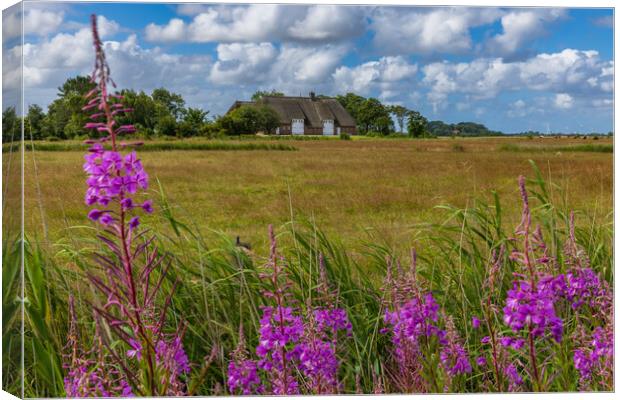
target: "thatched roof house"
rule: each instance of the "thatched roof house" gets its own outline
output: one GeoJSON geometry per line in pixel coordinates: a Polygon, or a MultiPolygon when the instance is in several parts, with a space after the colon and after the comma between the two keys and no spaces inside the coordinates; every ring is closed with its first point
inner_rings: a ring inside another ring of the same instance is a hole
{"type": "Polygon", "coordinates": [[[265,96],[256,102],[237,101],[230,107],[229,112],[243,105],[263,104],[272,108],[280,118],[280,125],[276,130],[276,134],[285,135],[291,134],[300,135],[337,135],[341,133],[356,134],[356,121],[335,98],[317,97],[311,92],[309,97],[275,96],[265,96]]]}

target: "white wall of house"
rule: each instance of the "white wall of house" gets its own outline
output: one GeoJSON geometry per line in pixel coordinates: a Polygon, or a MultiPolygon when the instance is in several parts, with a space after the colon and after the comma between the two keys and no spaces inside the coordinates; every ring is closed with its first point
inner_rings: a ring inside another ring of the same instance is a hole
{"type": "Polygon", "coordinates": [[[332,120],[323,120],[323,135],[334,135],[334,121],[332,120]]]}
{"type": "Polygon", "coordinates": [[[304,133],[304,120],[302,119],[292,119],[292,134],[295,135],[303,135],[304,133]]]}

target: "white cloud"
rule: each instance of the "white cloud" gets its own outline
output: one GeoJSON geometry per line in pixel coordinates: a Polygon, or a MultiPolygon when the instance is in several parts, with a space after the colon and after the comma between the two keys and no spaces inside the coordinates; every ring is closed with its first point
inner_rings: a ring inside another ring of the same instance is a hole
{"type": "Polygon", "coordinates": [[[529,9],[510,11],[501,17],[501,21],[503,32],[490,39],[486,44],[487,48],[493,55],[508,56],[523,50],[531,40],[545,33],[545,24],[566,16],[566,11],[558,8],[545,8],[541,9],[529,9]]]}
{"type": "Polygon", "coordinates": [[[147,40],[154,42],[177,42],[181,41],[233,43],[244,42],[291,41],[339,41],[362,34],[365,26],[365,21],[363,9],[356,7],[332,6],[311,6],[257,4],[246,6],[179,7],[179,13],[195,15],[189,23],[177,18],[170,20],[166,25],[149,24],[145,31],[147,40]]]}
{"type": "Polygon", "coordinates": [[[333,75],[335,85],[338,90],[343,92],[350,91],[363,94],[368,94],[374,89],[379,89],[385,92],[384,97],[394,97],[394,92],[402,90],[400,82],[414,78],[418,68],[416,64],[409,64],[403,57],[399,56],[394,57],[393,56],[383,57],[377,61],[372,61],[353,67],[342,66],[336,69],[333,75]]]}
{"type": "Polygon", "coordinates": [[[303,19],[295,21],[288,30],[290,37],[294,39],[307,40],[316,40],[320,41],[329,40],[333,40],[337,41],[343,38],[353,37],[363,33],[365,26],[364,15],[362,9],[357,7],[350,7],[331,5],[316,5],[308,8],[306,15],[303,19]]]}
{"type": "MultiPolygon", "coordinates": [[[[25,10],[23,17],[23,29],[26,36],[30,35],[45,36],[57,31],[63,21],[64,15],[64,11],[52,11],[35,8],[25,10]]],[[[20,36],[22,32],[22,15],[21,11],[9,11],[3,14],[3,36],[4,40],[20,36]]]]}
{"type": "Polygon", "coordinates": [[[208,10],[210,6],[206,4],[192,3],[185,3],[177,5],[177,14],[182,15],[191,16],[199,14],[208,10]]]}
{"type": "Polygon", "coordinates": [[[330,45],[315,47],[287,45],[282,45],[279,49],[270,43],[266,42],[260,44],[248,43],[241,43],[219,44],[217,48],[218,57],[209,74],[209,80],[213,83],[219,85],[228,85],[232,84],[243,86],[254,84],[265,85],[291,91],[301,88],[307,89],[309,84],[322,84],[328,79],[346,52],[344,46],[334,46],[330,45]]]}
{"type": "Polygon", "coordinates": [[[561,109],[569,109],[573,107],[574,101],[573,97],[566,93],[558,93],[555,97],[554,104],[556,108],[561,109]]]}
{"type": "Polygon", "coordinates": [[[428,54],[435,53],[463,53],[472,49],[471,28],[491,23],[499,18],[502,13],[499,8],[402,8],[380,8],[372,15],[371,29],[375,31],[374,46],[387,54],[412,53],[428,54]]]}
{"type": "Polygon", "coordinates": [[[532,108],[527,106],[527,104],[523,99],[519,99],[513,102],[508,105],[507,115],[512,118],[523,117],[533,110],[532,108]]]}
{"type": "Polygon", "coordinates": [[[343,46],[334,46],[330,45],[319,47],[307,47],[301,46],[283,45],[279,56],[274,66],[274,70],[272,74],[272,79],[280,84],[286,85],[290,81],[310,83],[319,83],[328,79],[348,50],[343,46]]]}
{"type": "MultiPolygon", "coordinates": [[[[195,88],[206,81],[212,62],[209,56],[192,56],[168,54],[157,48],[147,49],[140,47],[135,34],[130,35],[121,41],[104,40],[119,30],[118,23],[99,17],[100,32],[104,42],[104,47],[112,72],[112,77],[120,88],[131,88],[148,91],[164,85],[171,90],[185,94],[189,93],[189,97],[202,97],[201,93],[195,93],[195,88]]],[[[26,99],[28,103],[36,102],[45,106],[54,98],[57,88],[68,78],[79,74],[86,75],[92,71],[94,53],[90,28],[83,28],[72,34],[62,33],[36,43],[26,43],[23,48],[24,56],[24,79],[26,86],[26,99]]],[[[22,49],[18,46],[6,52],[5,56],[15,54],[19,55],[22,49]]],[[[5,82],[10,76],[10,71],[3,69],[3,78],[5,82]]]]}
{"type": "Polygon", "coordinates": [[[258,44],[248,43],[232,43],[230,44],[218,44],[217,49],[218,57],[211,70],[209,77],[210,81],[219,84],[238,84],[262,82],[274,63],[277,55],[277,49],[270,43],[262,43],[258,44]]]}
{"type": "Polygon", "coordinates": [[[574,95],[604,94],[610,92],[613,79],[609,68],[613,67],[613,62],[601,60],[596,51],[583,51],[565,48],[562,52],[550,54],[544,53],[520,62],[506,62],[500,58],[486,58],[476,59],[470,62],[454,63],[445,62],[428,64],[423,69],[424,76],[423,83],[431,89],[426,96],[436,109],[442,105],[450,94],[459,93],[470,95],[475,99],[491,98],[506,90],[519,90],[526,89],[538,91],[549,91],[574,95]]]}
{"type": "Polygon", "coordinates": [[[168,24],[164,26],[160,26],[155,24],[149,24],[145,29],[145,35],[147,40],[151,41],[170,42],[181,41],[185,39],[186,35],[186,26],[183,20],[176,18],[170,20],[168,24]]]}

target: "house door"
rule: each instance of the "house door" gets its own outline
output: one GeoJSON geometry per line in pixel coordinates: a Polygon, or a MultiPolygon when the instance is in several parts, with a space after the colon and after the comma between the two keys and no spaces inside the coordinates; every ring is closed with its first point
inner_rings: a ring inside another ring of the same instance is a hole
{"type": "Polygon", "coordinates": [[[295,135],[303,135],[304,133],[304,120],[302,119],[292,119],[292,134],[295,135]]]}
{"type": "Polygon", "coordinates": [[[334,121],[332,120],[324,120],[323,123],[323,135],[334,135],[334,121]]]}

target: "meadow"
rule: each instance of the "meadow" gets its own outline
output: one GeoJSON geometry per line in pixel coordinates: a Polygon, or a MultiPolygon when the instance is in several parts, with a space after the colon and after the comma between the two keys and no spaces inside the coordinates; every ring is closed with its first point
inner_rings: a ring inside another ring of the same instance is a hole
{"type": "MultiPolygon", "coordinates": [[[[158,196],[160,189],[164,191],[176,213],[201,228],[221,231],[233,238],[237,236],[259,249],[266,248],[265,228],[269,224],[282,225],[294,218],[311,220],[327,232],[339,236],[348,244],[378,236],[385,245],[407,251],[421,225],[440,222],[443,217],[434,206],[449,204],[460,207],[472,207],[477,198],[489,198],[494,190],[503,198],[516,193],[515,178],[531,171],[529,160],[533,160],[543,171],[547,180],[565,189],[557,200],[572,208],[586,209],[600,217],[609,213],[612,205],[612,154],[579,151],[585,144],[604,148],[611,145],[611,140],[495,138],[404,140],[361,139],[353,141],[330,140],[292,141],[282,152],[280,148],[227,151],[203,140],[149,143],[139,150],[152,178],[151,196],[158,196]],[[165,144],[175,150],[158,151],[165,144]],[[215,151],[204,151],[204,145],[215,147],[215,151]]],[[[71,151],[60,151],[68,144],[48,143],[61,148],[51,151],[37,142],[34,153],[26,152],[26,229],[40,240],[47,238],[53,243],[66,236],[66,228],[82,224],[86,208],[82,201],[85,184],[82,170],[84,145],[72,143],[71,151]]],[[[507,221],[516,222],[520,211],[517,205],[505,209],[507,221]]],[[[228,146],[238,144],[265,145],[265,140],[246,141],[224,141],[228,146]]]]}
{"type": "MultiPolygon", "coordinates": [[[[613,390],[606,364],[590,366],[602,376],[600,382],[584,379],[572,360],[578,330],[585,326],[581,316],[570,312],[570,304],[558,311],[565,322],[565,340],[557,343],[543,336],[536,339],[538,370],[534,376],[528,354],[514,343],[497,354],[485,348],[486,322],[496,330],[492,338],[509,337],[512,330],[485,306],[491,272],[497,264],[493,297],[500,311],[513,282],[512,273],[523,267],[509,253],[522,250],[515,231],[525,213],[517,177],[526,175],[533,229],[539,223],[554,267],[564,274],[576,265],[566,245],[574,242],[581,259],[606,282],[613,282],[612,240],[613,236],[613,156],[604,149],[612,145],[611,140],[501,138],[308,140],[286,142],[295,148],[201,149],[196,140],[163,150],[155,146],[139,153],[151,181],[146,195],[154,201],[154,213],[141,216],[142,226],[153,234],[160,253],[171,258],[168,275],[156,271],[154,280],[162,276],[159,303],[169,303],[165,324],[183,326],[182,342],[192,370],[180,375],[182,391],[157,393],[213,395],[235,393],[243,386],[261,392],[258,384],[230,366],[251,359],[263,331],[262,306],[269,306],[274,283],[284,278],[291,303],[302,310],[325,306],[327,298],[346,313],[351,324],[348,335],[337,334],[337,384],[312,386],[310,371],[299,372],[303,393],[359,393],[613,390]],[[431,293],[440,310],[435,342],[425,342],[422,362],[394,351],[397,323],[385,317],[387,309],[394,312],[390,318],[404,318],[394,306],[412,293],[403,287],[414,287],[416,293],[431,293]],[[455,376],[444,364],[441,332],[459,349],[467,350],[468,364],[455,376]],[[420,371],[419,377],[401,374],[403,364],[420,371]],[[250,250],[235,245],[236,235],[252,246],[250,250]],[[264,279],[280,263],[280,277],[264,279]],[[505,366],[506,375],[492,372],[494,364],[505,366]],[[483,328],[472,326],[472,316],[483,320],[483,328]],[[234,376],[247,385],[230,386],[234,376]],[[570,225],[572,209],[575,213],[574,234],[570,225]],[[414,265],[413,278],[405,272],[410,264],[414,265]],[[274,238],[268,234],[268,225],[274,225],[274,238]],[[478,362],[484,356],[487,367],[478,362]]],[[[72,143],[69,151],[49,145],[25,154],[27,309],[26,307],[26,396],[65,396],[67,372],[62,366],[76,336],[89,348],[97,345],[92,333],[97,326],[112,348],[125,346],[101,320],[93,319],[92,308],[102,303],[96,288],[86,277],[100,269],[92,254],[109,251],[95,236],[103,231],[87,220],[84,202],[85,176],[82,166],[85,152],[72,143]],[[73,302],[77,317],[73,320],[69,311],[73,302]]],[[[8,305],[18,289],[15,265],[18,247],[4,236],[3,283],[5,365],[18,365],[18,313],[8,305]]],[[[18,392],[17,369],[3,371],[5,387],[18,392]]],[[[15,184],[17,177],[9,173],[4,180],[15,184]]],[[[137,394],[146,389],[131,385],[137,394]]]]}

